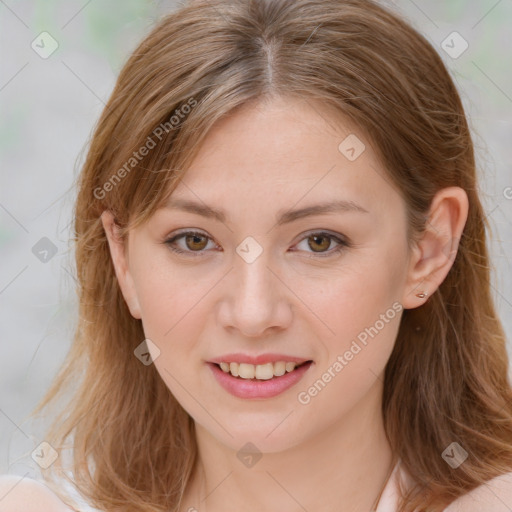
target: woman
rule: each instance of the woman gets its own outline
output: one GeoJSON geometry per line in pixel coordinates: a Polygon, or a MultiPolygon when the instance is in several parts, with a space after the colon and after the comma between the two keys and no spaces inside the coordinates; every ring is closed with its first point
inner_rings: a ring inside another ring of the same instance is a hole
{"type": "Polygon", "coordinates": [[[52,473],[71,479],[86,502],[100,510],[174,511],[261,510],[493,511],[508,510],[512,503],[512,407],[505,336],[491,297],[485,215],[478,197],[472,139],[459,95],[440,57],[424,38],[394,14],[370,0],[330,0],[206,1],[190,2],[161,21],[128,59],[96,129],[80,179],[75,211],[77,277],[80,284],[80,320],[69,356],[36,414],[75,386],[68,405],[44,438],[59,452],[72,448],[72,476],[65,472],[60,457],[42,473],[58,495],[72,507],[52,473]]]}

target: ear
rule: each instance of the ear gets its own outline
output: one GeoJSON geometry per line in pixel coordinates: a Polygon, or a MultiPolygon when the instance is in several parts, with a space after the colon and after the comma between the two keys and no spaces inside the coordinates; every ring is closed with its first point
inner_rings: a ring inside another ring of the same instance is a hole
{"type": "Polygon", "coordinates": [[[467,219],[469,204],[466,192],[461,187],[447,187],[437,192],[432,201],[424,232],[414,248],[409,262],[407,283],[402,300],[403,309],[411,309],[421,306],[436,291],[447,275],[453,264],[457,253],[459,241],[467,219]],[[418,297],[417,294],[426,293],[426,297],[418,297]]]}
{"type": "Polygon", "coordinates": [[[128,248],[125,243],[118,234],[119,227],[116,223],[113,214],[109,210],[105,210],[101,215],[101,219],[108,241],[111,256],[119,285],[124,298],[133,317],[137,319],[141,319],[140,307],[133,279],[130,273],[126,253],[128,248]]]}

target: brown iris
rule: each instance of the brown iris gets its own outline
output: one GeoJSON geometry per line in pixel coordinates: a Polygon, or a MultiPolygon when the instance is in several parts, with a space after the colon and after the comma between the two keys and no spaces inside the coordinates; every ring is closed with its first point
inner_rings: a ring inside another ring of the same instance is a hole
{"type": "Polygon", "coordinates": [[[313,235],[309,237],[308,238],[308,246],[316,252],[323,252],[321,250],[317,251],[314,247],[310,242],[310,240],[314,239],[315,240],[315,244],[318,244],[318,241],[322,242],[322,241],[326,243],[321,244],[323,249],[328,249],[330,244],[330,238],[324,235],[313,235]]]}
{"type": "Polygon", "coordinates": [[[207,244],[207,237],[197,234],[190,234],[192,235],[187,235],[185,238],[187,247],[191,250],[197,250],[199,251],[205,248],[207,244]],[[197,241],[199,241],[202,239],[204,243],[197,241]]]}

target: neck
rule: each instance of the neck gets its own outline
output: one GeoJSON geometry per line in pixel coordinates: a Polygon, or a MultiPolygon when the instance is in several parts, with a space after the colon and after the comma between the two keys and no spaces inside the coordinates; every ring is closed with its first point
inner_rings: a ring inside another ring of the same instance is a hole
{"type": "Polygon", "coordinates": [[[395,463],[383,426],[381,411],[382,386],[379,378],[375,385],[358,404],[326,429],[282,451],[262,454],[262,458],[251,467],[245,467],[237,457],[237,451],[220,442],[201,426],[196,423],[196,437],[198,445],[198,461],[181,509],[185,511],[196,509],[202,512],[233,512],[241,510],[284,510],[302,512],[306,510],[322,510],[326,512],[338,512],[341,506],[345,512],[368,512],[374,508],[395,463]]]}

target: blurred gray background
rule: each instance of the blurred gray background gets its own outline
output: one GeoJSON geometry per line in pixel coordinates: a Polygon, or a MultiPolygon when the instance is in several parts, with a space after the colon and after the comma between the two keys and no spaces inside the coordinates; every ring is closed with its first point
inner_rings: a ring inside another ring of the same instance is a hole
{"type": "MultiPolygon", "coordinates": [[[[44,393],[69,348],[76,318],[73,273],[73,254],[69,243],[71,212],[75,192],[73,184],[84,157],[84,149],[92,130],[115,83],[116,76],[129,54],[158,18],[176,7],[176,2],[154,2],[142,0],[60,0],[29,1],[0,0],[0,180],[0,344],[0,472],[33,476],[30,453],[42,440],[25,419],[44,393]]],[[[437,48],[456,80],[472,127],[481,177],[480,184],[487,215],[493,225],[492,254],[494,266],[493,287],[497,305],[508,335],[509,351],[512,355],[512,170],[512,31],[512,0],[397,0],[384,2],[403,14],[437,48]]]]}

